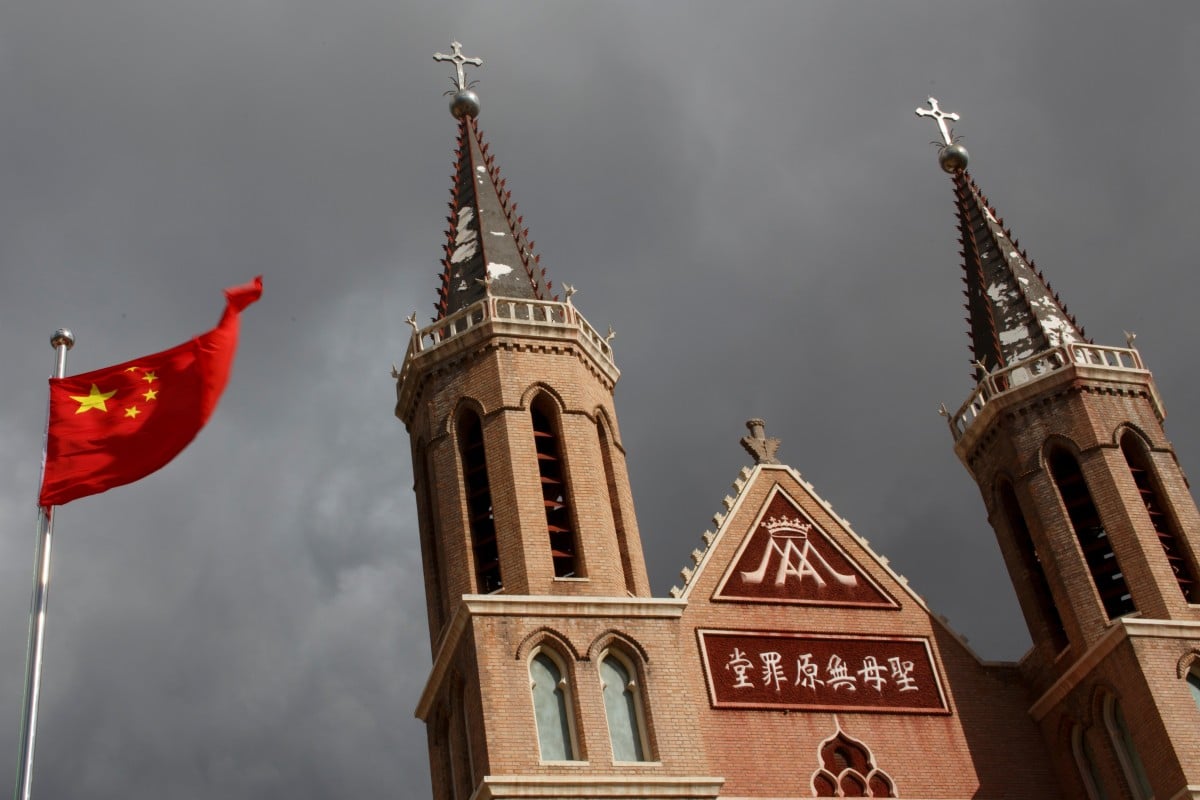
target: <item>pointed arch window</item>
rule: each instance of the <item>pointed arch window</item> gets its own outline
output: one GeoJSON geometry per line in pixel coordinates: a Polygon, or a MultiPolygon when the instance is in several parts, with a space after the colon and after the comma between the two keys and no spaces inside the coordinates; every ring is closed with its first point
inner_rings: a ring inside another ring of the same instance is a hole
{"type": "Polygon", "coordinates": [[[1132,736],[1119,702],[1115,696],[1107,695],[1104,702],[1104,718],[1110,737],[1117,752],[1121,767],[1134,800],[1151,800],[1153,793],[1142,761],[1134,744],[1132,736]]]}
{"type": "Polygon", "coordinates": [[[503,587],[500,566],[493,505],[489,486],[481,417],[467,409],[460,417],[458,424],[459,441],[463,467],[463,478],[467,499],[468,517],[474,561],[477,591],[482,594],[496,592],[503,587]]]}
{"type": "Polygon", "coordinates": [[[635,593],[635,588],[632,559],[629,549],[625,519],[620,500],[620,490],[616,477],[611,439],[601,414],[597,414],[596,424],[605,476],[607,491],[615,528],[626,591],[632,597],[635,593]]]}
{"type": "Polygon", "coordinates": [[[1193,698],[1199,710],[1200,708],[1200,666],[1195,666],[1187,673],[1186,682],[1193,698]]]}
{"type": "Polygon", "coordinates": [[[1049,464],[1051,473],[1067,511],[1093,581],[1110,620],[1136,611],[1128,586],[1078,463],[1070,453],[1062,449],[1055,449],[1050,453],[1049,464]]]}
{"type": "Polygon", "coordinates": [[[580,575],[569,489],[563,467],[562,454],[557,427],[557,408],[543,395],[539,395],[530,406],[537,460],[542,489],[548,536],[555,578],[576,577],[580,575]]]}
{"type": "Polygon", "coordinates": [[[1165,555],[1182,593],[1188,603],[1200,603],[1200,588],[1196,584],[1188,553],[1182,543],[1184,539],[1179,533],[1176,521],[1170,513],[1159,486],[1156,474],[1142,444],[1133,433],[1127,432],[1120,440],[1121,449],[1165,555]]]}
{"type": "Polygon", "coordinates": [[[1068,643],[1062,620],[1053,598],[1040,556],[1031,536],[1012,484],[1005,479],[999,485],[999,498],[1003,513],[1029,579],[1037,609],[1047,629],[1056,652],[1060,652],[1068,643]]]}
{"type": "Polygon", "coordinates": [[[1086,792],[1090,800],[1108,800],[1108,796],[1096,765],[1094,756],[1086,737],[1086,733],[1080,725],[1076,724],[1072,729],[1071,738],[1072,751],[1086,792]]]}
{"type": "Polygon", "coordinates": [[[565,677],[565,671],[560,662],[545,650],[540,650],[531,659],[529,668],[531,689],[541,761],[575,761],[573,706],[569,684],[565,677]]]}
{"type": "Polygon", "coordinates": [[[637,672],[627,660],[617,653],[611,651],[600,657],[599,668],[602,692],[612,748],[614,761],[634,762],[647,760],[646,753],[644,715],[640,688],[636,681],[637,672]]]}

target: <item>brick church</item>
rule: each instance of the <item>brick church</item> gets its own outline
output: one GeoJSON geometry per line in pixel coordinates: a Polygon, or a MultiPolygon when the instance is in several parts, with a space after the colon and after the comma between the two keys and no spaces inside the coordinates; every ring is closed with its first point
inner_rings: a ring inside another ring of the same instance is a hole
{"type": "Polygon", "coordinates": [[[568,288],[555,297],[478,124],[479,102],[463,70],[480,64],[455,45],[446,60],[456,71],[457,164],[434,320],[414,330],[397,382],[397,412],[411,440],[433,664],[415,713],[426,723],[435,800],[507,798],[1061,798],[1073,800],[1200,799],[1200,514],[1162,427],[1163,407],[1153,379],[1134,347],[1092,344],[1032,264],[966,170],[967,152],[955,141],[935,100],[917,112],[937,122],[945,143],[939,157],[955,194],[976,382],[959,410],[945,410],[955,452],[978,486],[1034,644],[1018,663],[982,662],[795,469],[781,463],[761,420],[751,420],[743,443],[755,462],[736,476],[731,493],[670,597],[651,596],[613,394],[619,376],[610,340],[585,321],[568,288]]]}

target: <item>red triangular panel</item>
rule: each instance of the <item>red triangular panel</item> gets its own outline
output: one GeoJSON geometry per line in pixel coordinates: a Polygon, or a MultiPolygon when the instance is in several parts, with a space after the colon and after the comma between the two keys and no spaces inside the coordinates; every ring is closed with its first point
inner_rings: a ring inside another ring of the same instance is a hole
{"type": "Polygon", "coordinates": [[[793,500],[777,486],[768,498],[751,529],[746,535],[713,596],[714,600],[769,603],[898,608],[898,604],[793,500]]]}

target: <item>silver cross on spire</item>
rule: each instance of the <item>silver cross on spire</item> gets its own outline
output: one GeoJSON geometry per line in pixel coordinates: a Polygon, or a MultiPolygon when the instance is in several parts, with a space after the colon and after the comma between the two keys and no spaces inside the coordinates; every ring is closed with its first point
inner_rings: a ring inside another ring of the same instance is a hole
{"type": "Polygon", "coordinates": [[[456,87],[458,91],[463,91],[469,88],[466,79],[464,66],[468,64],[481,68],[483,62],[481,58],[464,56],[461,51],[462,45],[456,41],[452,41],[452,53],[448,55],[440,52],[434,54],[433,58],[437,61],[446,61],[454,63],[456,71],[456,87]]]}
{"type": "Polygon", "coordinates": [[[929,96],[930,109],[926,109],[918,107],[914,112],[920,116],[926,116],[934,118],[938,126],[944,142],[948,146],[952,145],[953,141],[951,133],[947,125],[946,120],[958,121],[960,117],[958,113],[946,113],[940,109],[938,99],[929,96]]]}

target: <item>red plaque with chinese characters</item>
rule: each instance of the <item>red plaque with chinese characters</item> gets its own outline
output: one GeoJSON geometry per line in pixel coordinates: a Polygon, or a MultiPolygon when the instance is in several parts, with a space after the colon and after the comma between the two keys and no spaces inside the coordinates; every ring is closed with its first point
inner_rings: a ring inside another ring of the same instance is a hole
{"type": "Polygon", "coordinates": [[[898,608],[898,604],[851,559],[820,526],[780,489],[776,487],[732,560],[731,566],[716,589],[713,599],[738,601],[843,606],[898,608]]]}
{"type": "Polygon", "coordinates": [[[816,634],[697,630],[712,705],[717,708],[737,708],[878,711],[901,713],[949,713],[927,639],[914,637],[839,636],[816,634]]]}

